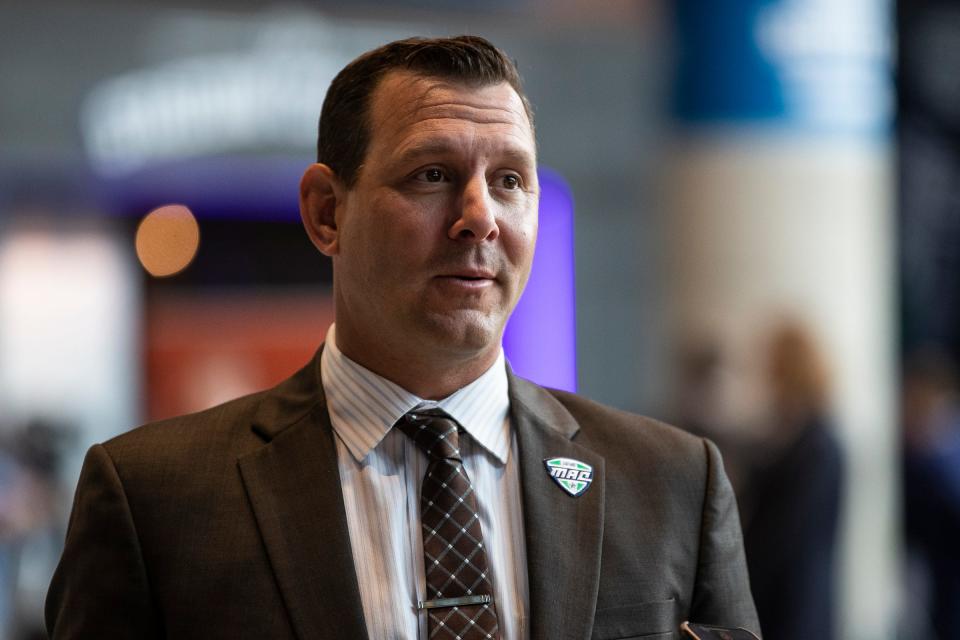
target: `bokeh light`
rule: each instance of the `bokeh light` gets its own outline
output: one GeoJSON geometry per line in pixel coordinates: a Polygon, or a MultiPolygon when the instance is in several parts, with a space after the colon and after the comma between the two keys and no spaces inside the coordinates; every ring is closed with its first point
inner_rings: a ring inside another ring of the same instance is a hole
{"type": "Polygon", "coordinates": [[[189,265],[196,253],[199,246],[199,226],[192,212],[186,206],[173,204],[160,207],[147,214],[138,226],[135,243],[138,258],[146,271],[156,277],[165,277],[173,275],[181,271],[189,265]]]}

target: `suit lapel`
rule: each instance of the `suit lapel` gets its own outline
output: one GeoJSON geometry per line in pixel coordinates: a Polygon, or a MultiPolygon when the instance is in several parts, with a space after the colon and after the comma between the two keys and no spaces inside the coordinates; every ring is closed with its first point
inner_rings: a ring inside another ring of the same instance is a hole
{"type": "Polygon", "coordinates": [[[530,622],[531,638],[590,638],[598,591],[604,515],[604,459],[572,441],[579,428],[574,419],[559,402],[542,389],[510,374],[511,412],[517,434],[527,553],[530,600],[530,622]],[[544,458],[569,457],[594,466],[594,480],[586,492],[575,498],[567,494],[549,477],[544,464],[544,458]]]}
{"type": "Polygon", "coordinates": [[[301,638],[367,638],[358,584],[354,566],[339,476],[335,443],[319,379],[319,352],[311,364],[265,397],[254,424],[254,430],[268,441],[263,447],[241,458],[238,464],[271,564],[297,636],[301,638]]]}

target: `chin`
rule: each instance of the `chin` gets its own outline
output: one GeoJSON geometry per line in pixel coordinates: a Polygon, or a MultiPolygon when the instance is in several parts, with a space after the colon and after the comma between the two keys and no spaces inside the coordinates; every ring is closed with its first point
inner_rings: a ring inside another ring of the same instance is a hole
{"type": "Polygon", "coordinates": [[[429,317],[425,328],[431,342],[438,348],[467,355],[479,355],[491,349],[499,348],[505,323],[489,314],[474,310],[466,310],[452,316],[448,315],[429,317]]]}

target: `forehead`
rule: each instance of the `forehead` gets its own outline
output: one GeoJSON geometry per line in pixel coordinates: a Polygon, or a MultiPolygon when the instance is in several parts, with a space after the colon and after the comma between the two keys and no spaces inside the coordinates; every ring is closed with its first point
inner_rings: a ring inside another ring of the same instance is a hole
{"type": "Polygon", "coordinates": [[[473,85],[401,71],[395,71],[387,74],[379,83],[372,96],[370,107],[371,146],[389,145],[394,149],[407,138],[454,131],[465,126],[473,127],[482,135],[501,134],[512,144],[531,149],[534,145],[533,132],[521,99],[514,89],[506,82],[488,85],[473,85]]]}

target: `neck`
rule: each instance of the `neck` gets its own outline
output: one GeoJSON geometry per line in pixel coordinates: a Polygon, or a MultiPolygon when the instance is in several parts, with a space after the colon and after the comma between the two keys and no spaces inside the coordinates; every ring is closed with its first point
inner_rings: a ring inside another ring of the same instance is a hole
{"type": "Polygon", "coordinates": [[[400,345],[369,344],[356,338],[347,328],[336,324],[336,346],[346,357],[423,399],[440,400],[450,395],[479,378],[495,363],[500,352],[499,342],[480,352],[459,353],[455,351],[439,353],[425,349],[411,341],[400,345]]]}

